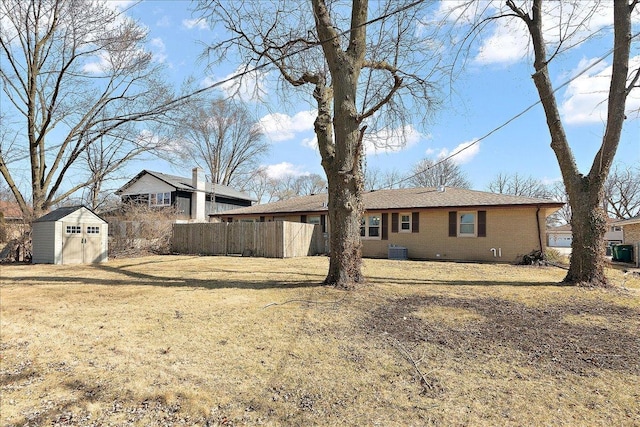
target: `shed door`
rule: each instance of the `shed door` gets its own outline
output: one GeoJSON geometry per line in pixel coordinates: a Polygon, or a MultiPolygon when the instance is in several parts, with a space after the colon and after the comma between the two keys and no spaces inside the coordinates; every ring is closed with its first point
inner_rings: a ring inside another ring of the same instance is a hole
{"type": "Polygon", "coordinates": [[[84,263],[92,263],[97,262],[100,260],[102,253],[102,235],[104,228],[99,224],[94,224],[90,225],[84,225],[83,230],[85,235],[84,246],[84,263]]]}
{"type": "Polygon", "coordinates": [[[91,224],[63,223],[63,241],[62,262],[66,264],[91,263],[99,260],[101,255],[102,243],[101,245],[102,238],[101,234],[103,230],[100,224],[91,224]]]}

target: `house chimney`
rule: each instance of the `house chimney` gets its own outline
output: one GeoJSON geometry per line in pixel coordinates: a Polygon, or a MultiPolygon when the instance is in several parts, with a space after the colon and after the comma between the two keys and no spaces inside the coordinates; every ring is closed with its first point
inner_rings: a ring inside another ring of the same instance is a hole
{"type": "Polygon", "coordinates": [[[205,214],[206,194],[203,168],[197,167],[192,169],[192,186],[194,190],[191,201],[191,219],[197,222],[205,222],[206,220],[205,214]]]}

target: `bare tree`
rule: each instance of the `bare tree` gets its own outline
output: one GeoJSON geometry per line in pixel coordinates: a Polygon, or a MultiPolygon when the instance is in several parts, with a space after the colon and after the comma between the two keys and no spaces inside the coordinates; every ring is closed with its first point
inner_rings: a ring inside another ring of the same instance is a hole
{"type": "Polygon", "coordinates": [[[299,175],[301,176],[289,175],[278,178],[269,177],[266,168],[262,168],[254,176],[251,182],[248,184],[247,189],[252,192],[261,203],[268,203],[274,201],[286,200],[294,197],[317,194],[326,192],[327,182],[323,177],[317,174],[299,175]]]}
{"type": "Polygon", "coordinates": [[[586,22],[561,21],[557,29],[562,36],[559,42],[552,46],[546,42],[543,27],[551,17],[548,12],[551,8],[545,9],[544,0],[534,0],[529,12],[515,4],[514,0],[506,0],[507,12],[503,16],[518,19],[525,23],[533,47],[533,80],[542,104],[551,137],[551,147],[556,155],[572,211],[571,224],[573,235],[571,262],[564,282],[592,286],[609,286],[604,269],[605,244],[603,238],[607,228],[607,215],[603,208],[604,186],[619,143],[625,116],[625,103],[630,91],[639,84],[640,70],[629,71],[629,58],[631,47],[631,15],[638,1],[613,0],[613,65],[607,102],[608,111],[602,142],[589,171],[586,175],[579,171],[565,131],[548,65],[565,46],[570,44],[570,36],[586,22]],[[546,52],[549,48],[551,55],[546,52]]]}
{"type": "Polygon", "coordinates": [[[263,134],[255,120],[241,104],[231,99],[202,99],[198,98],[192,100],[179,119],[176,129],[178,135],[177,140],[183,142],[184,156],[206,170],[210,176],[212,183],[239,187],[243,187],[253,174],[258,166],[261,159],[269,151],[269,145],[263,140],[263,134]]]}
{"type": "Polygon", "coordinates": [[[137,137],[144,128],[144,121],[162,121],[168,110],[176,106],[168,87],[159,80],[160,66],[144,48],[146,31],[136,23],[124,17],[100,2],[88,2],[76,0],[7,0],[0,3],[0,14],[3,18],[0,30],[0,74],[3,84],[2,109],[10,109],[10,120],[2,121],[7,131],[0,141],[0,171],[24,213],[30,213],[28,195],[20,189],[17,180],[23,162],[28,161],[33,212],[36,217],[76,191],[94,183],[97,175],[87,172],[81,161],[88,149],[111,137],[117,147],[112,147],[110,165],[120,164],[148,148],[140,144],[137,137]],[[125,130],[133,133],[122,139],[125,130]]]}
{"type": "Polygon", "coordinates": [[[322,193],[326,191],[327,182],[319,174],[311,174],[296,176],[291,175],[278,179],[272,179],[272,183],[274,188],[274,200],[285,200],[295,197],[322,193]]]}
{"type": "Polygon", "coordinates": [[[433,52],[424,39],[418,40],[416,31],[417,15],[416,2],[389,1],[376,3],[374,14],[378,19],[369,19],[369,4],[367,0],[347,2],[324,0],[311,0],[309,10],[300,1],[289,7],[281,1],[248,1],[224,2],[202,0],[199,9],[213,24],[222,23],[231,34],[228,38],[211,46],[211,53],[226,58],[233,51],[238,52],[246,70],[256,67],[276,67],[283,83],[302,90],[306,96],[312,96],[318,113],[314,128],[328,184],[329,221],[332,225],[330,263],[325,283],[348,289],[364,281],[361,266],[360,220],[363,210],[362,198],[363,184],[363,139],[366,131],[387,128],[403,129],[410,114],[430,111],[433,98],[431,79],[435,68],[425,56],[433,52]],[[401,101],[404,94],[427,107],[407,109],[401,101]]]}
{"type": "Polygon", "coordinates": [[[322,193],[326,192],[327,182],[321,175],[317,174],[300,175],[296,180],[296,186],[297,194],[301,196],[304,195],[310,195],[322,193]]]}
{"type": "Polygon", "coordinates": [[[244,190],[254,195],[258,203],[268,203],[275,200],[276,188],[276,184],[273,179],[269,175],[267,169],[264,167],[259,167],[245,186],[244,190]]]}
{"type": "Polygon", "coordinates": [[[90,175],[86,185],[83,189],[83,202],[94,210],[99,210],[105,203],[110,201],[114,188],[106,187],[109,182],[115,183],[120,179],[124,178],[123,166],[130,161],[146,153],[155,154],[164,154],[169,143],[167,138],[162,137],[159,132],[146,131],[136,134],[135,123],[128,123],[88,144],[78,162],[83,161],[90,175]]]}
{"type": "Polygon", "coordinates": [[[378,168],[365,167],[364,184],[364,189],[367,191],[371,191],[379,189],[388,189],[405,188],[407,181],[405,176],[396,168],[389,169],[383,171],[378,168]]]}
{"type": "Polygon", "coordinates": [[[569,198],[564,185],[563,181],[557,181],[552,185],[550,187],[550,194],[552,199],[560,202],[564,203],[563,207],[554,213],[552,221],[555,221],[561,224],[569,224],[571,221],[572,213],[571,206],[569,202],[569,198]]]}
{"type": "Polygon", "coordinates": [[[451,159],[436,160],[425,158],[414,165],[408,181],[411,186],[418,187],[437,187],[442,185],[446,186],[470,189],[472,186],[461,167],[451,159]]]}
{"type": "Polygon", "coordinates": [[[548,198],[552,197],[552,191],[541,181],[530,176],[529,177],[525,177],[516,172],[517,173],[511,174],[499,173],[487,186],[488,190],[495,193],[538,198],[548,198]]]}
{"type": "Polygon", "coordinates": [[[621,219],[628,219],[640,215],[640,166],[632,167],[626,167],[616,166],[611,172],[606,180],[604,192],[605,201],[605,209],[610,217],[621,219]]]}

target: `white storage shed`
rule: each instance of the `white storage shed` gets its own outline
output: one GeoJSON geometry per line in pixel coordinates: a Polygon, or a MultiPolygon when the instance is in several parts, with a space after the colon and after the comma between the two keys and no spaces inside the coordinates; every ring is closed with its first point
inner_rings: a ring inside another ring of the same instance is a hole
{"type": "Polygon", "coordinates": [[[32,228],[32,263],[37,264],[45,263],[54,264],[77,264],[105,262],[108,258],[108,223],[85,206],[72,206],[57,209],[41,217],[34,222],[32,228]]]}

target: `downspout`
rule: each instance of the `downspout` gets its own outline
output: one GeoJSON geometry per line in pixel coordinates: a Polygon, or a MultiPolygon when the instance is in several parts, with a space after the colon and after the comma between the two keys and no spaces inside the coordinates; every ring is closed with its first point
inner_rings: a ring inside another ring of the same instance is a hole
{"type": "Polygon", "coordinates": [[[542,236],[540,225],[540,222],[539,213],[541,209],[540,205],[537,205],[536,215],[536,219],[538,234],[539,245],[542,259],[545,260],[545,254],[543,249],[542,236]]]}

